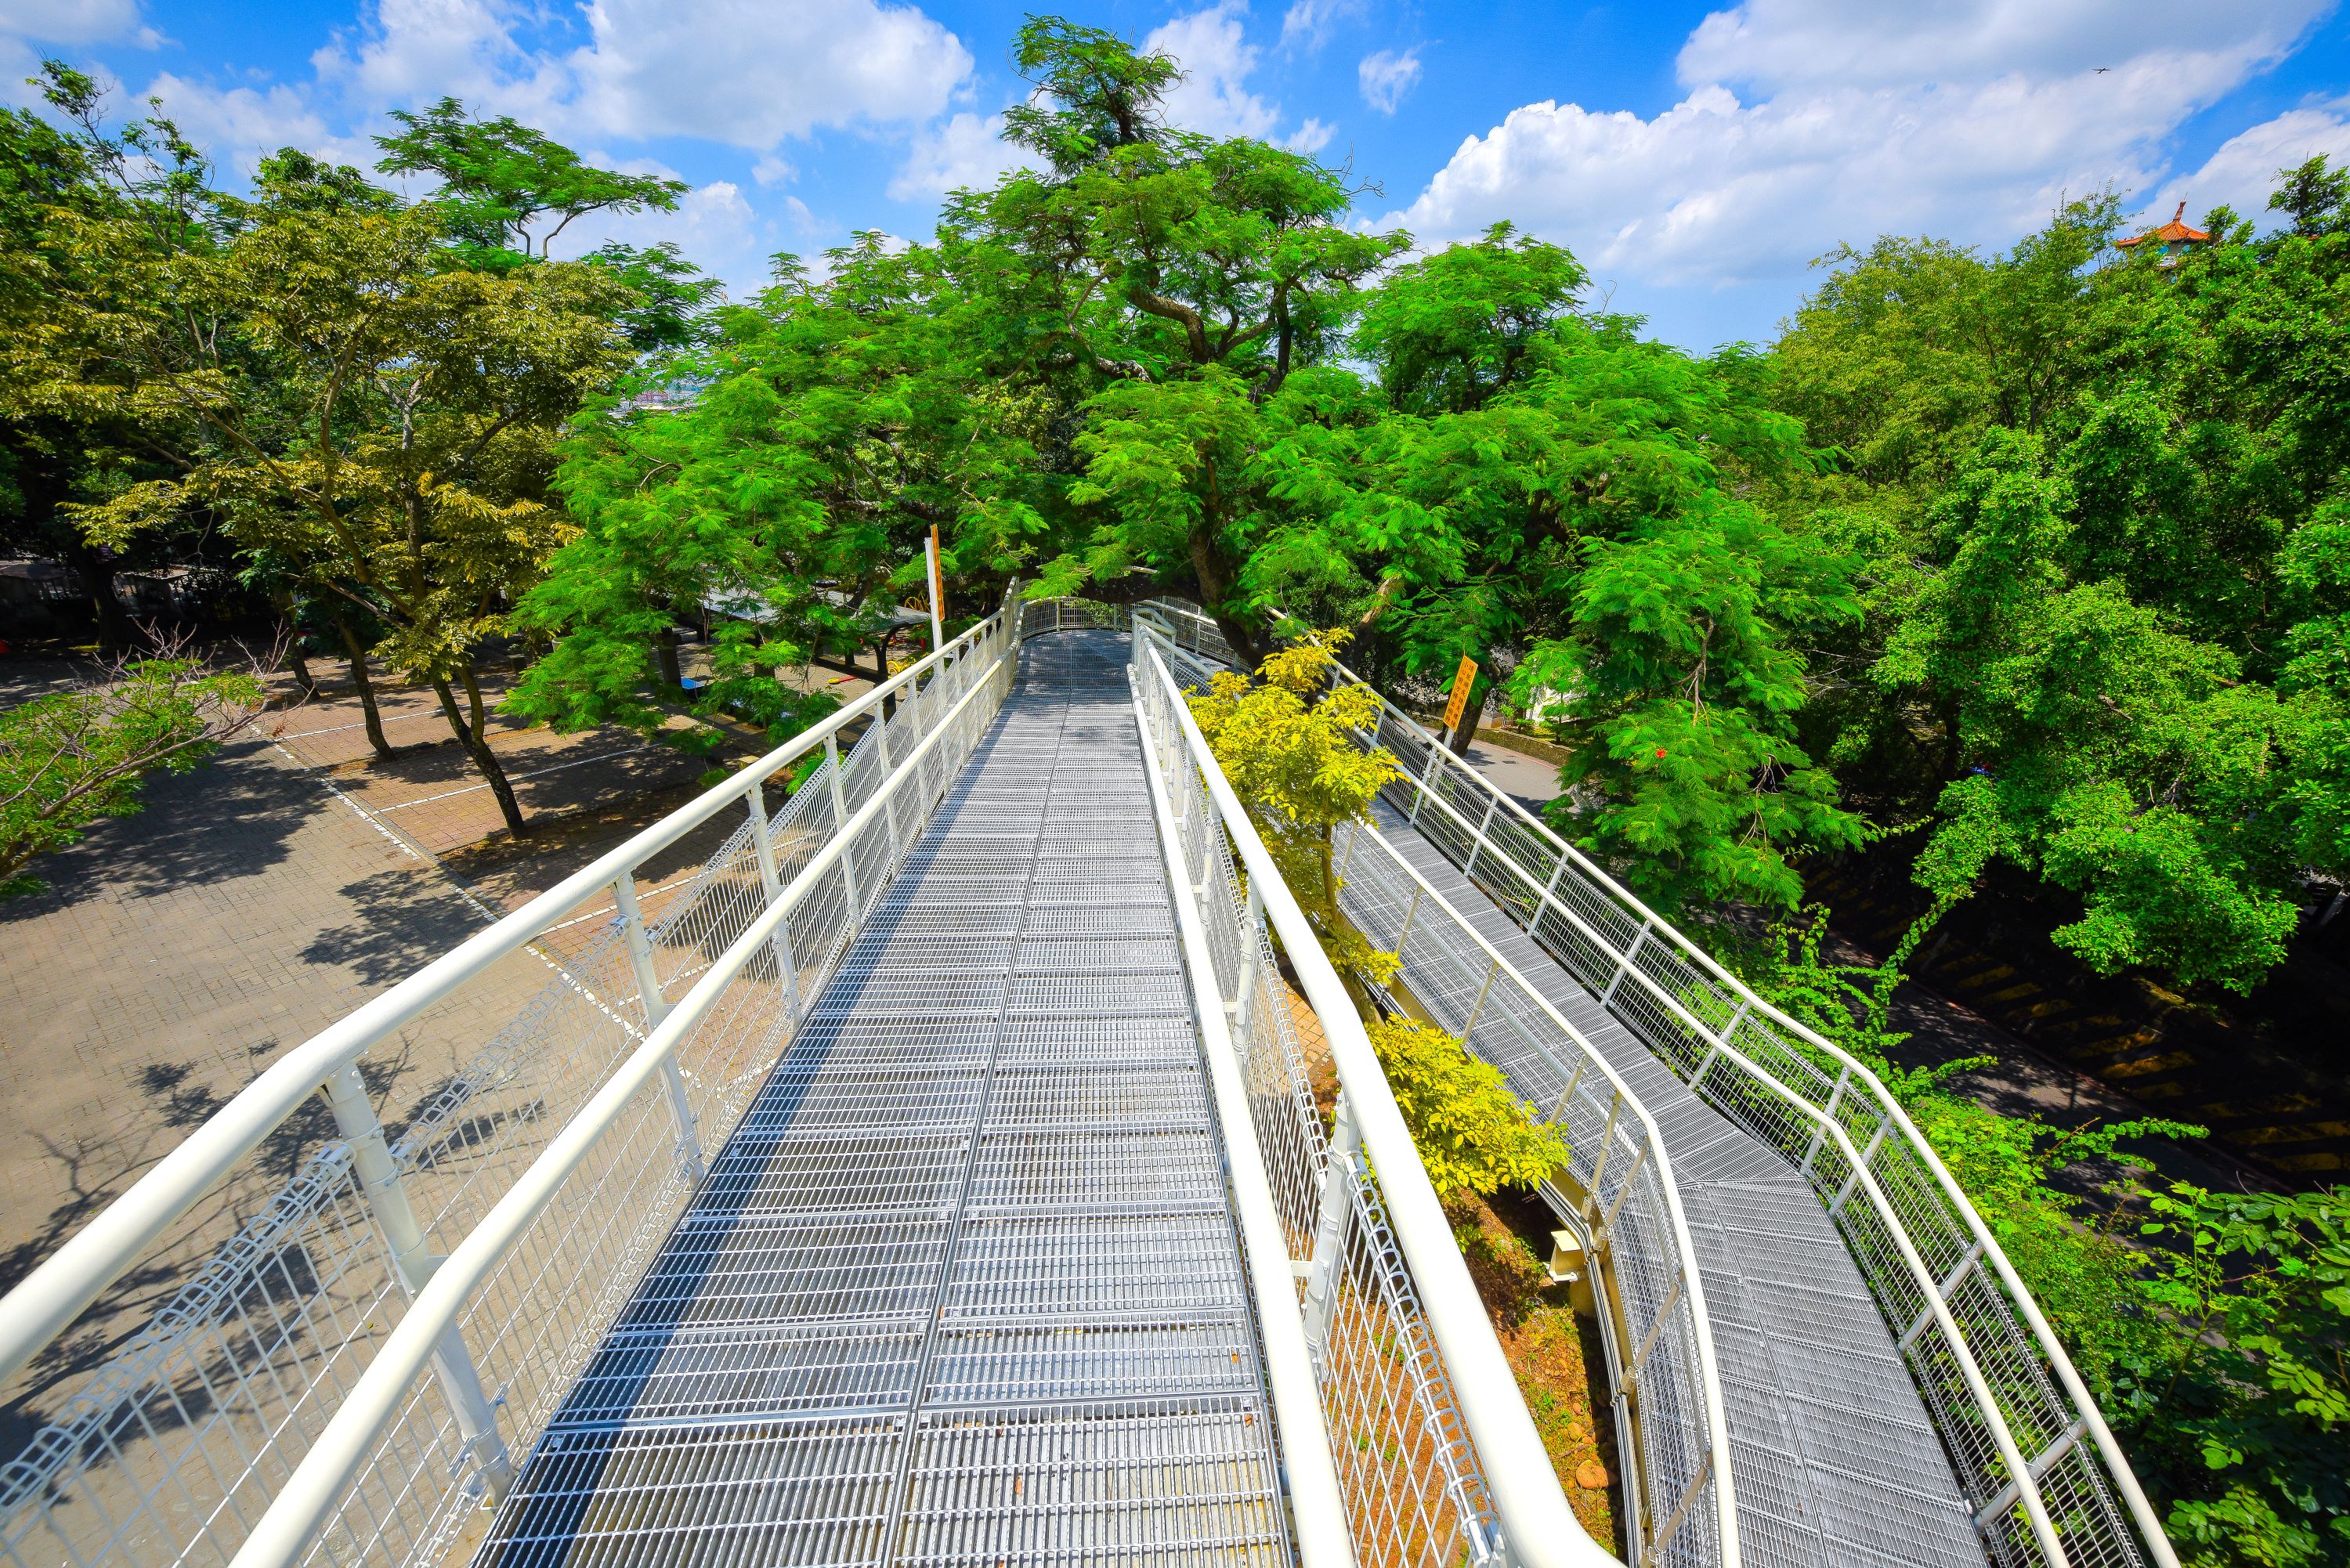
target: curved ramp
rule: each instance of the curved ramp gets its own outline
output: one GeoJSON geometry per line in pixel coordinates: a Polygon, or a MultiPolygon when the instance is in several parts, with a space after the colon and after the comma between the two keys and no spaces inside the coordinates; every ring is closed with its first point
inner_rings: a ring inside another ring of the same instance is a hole
{"type": "Polygon", "coordinates": [[[1033,644],[993,728],[899,872],[525,1466],[478,1560],[488,1565],[1176,1560],[1279,1564],[1289,1561],[1273,1436],[1240,1260],[1118,637],[1077,632],[1033,644]]]}
{"type": "MultiPolygon", "coordinates": [[[[1374,820],[1400,854],[1604,1055],[1654,1116],[1668,1149],[1700,1263],[1721,1376],[1743,1560],[1749,1564],[1894,1564],[1981,1568],[1985,1553],[1951,1467],[1913,1380],[1836,1228],[1808,1185],[1775,1154],[1706,1105],[1399,812],[1381,801],[1374,820]]],[[[1566,1086],[1548,1063],[1534,1057],[1500,1063],[1519,1095],[1537,1105],[1551,1105],[1566,1086]]],[[[1364,909],[1366,929],[1392,927],[1396,919],[1364,909]]],[[[1341,902],[1379,896],[1350,886],[1341,902]]]]}

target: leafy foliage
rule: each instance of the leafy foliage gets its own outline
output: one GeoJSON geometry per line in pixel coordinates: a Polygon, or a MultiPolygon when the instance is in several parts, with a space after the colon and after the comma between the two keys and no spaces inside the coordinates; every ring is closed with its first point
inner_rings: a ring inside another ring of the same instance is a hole
{"type": "Polygon", "coordinates": [[[44,884],[24,868],[37,856],[77,842],[93,823],[138,812],[141,783],[153,772],[187,773],[254,722],[261,711],[262,684],[252,671],[217,670],[189,657],[138,659],[74,687],[0,710],[0,898],[37,891],[44,884]]]}
{"type": "Polygon", "coordinates": [[[1842,776],[1867,780],[1863,805],[1931,826],[1916,873],[1940,898],[1964,896],[1995,861],[2034,874],[2079,901],[2055,939],[2100,971],[2145,969],[2245,992],[2281,960],[2312,876],[2350,875],[2344,839],[2345,682],[2339,480],[2350,434],[2334,365],[2345,338],[2338,301],[2350,238],[2337,230],[2338,180],[2321,161],[2279,174],[2292,230],[2262,238],[2225,212],[2204,221],[2216,243],[2163,264],[2109,249],[2119,211],[2109,198],[2073,205],[2003,257],[1890,238],[1834,257],[1834,272],[1773,352],[1774,399],[1834,451],[1837,472],[1783,472],[1770,501],[1793,527],[1858,557],[1861,614],[1835,638],[1830,655],[1847,678],[1808,695],[1795,725],[1842,776]]]}
{"type": "Polygon", "coordinates": [[[1232,671],[1215,674],[1209,691],[1187,699],[1191,713],[1281,873],[1336,964],[1383,980],[1393,971],[1394,955],[1376,953],[1338,915],[1339,881],[1333,857],[1334,829],[1339,823],[1365,820],[1371,800],[1401,771],[1389,753],[1357,747],[1352,732],[1374,727],[1378,714],[1377,697],[1355,685],[1330,688],[1327,675],[1346,638],[1344,632],[1323,632],[1266,657],[1256,682],[1232,671]]]}
{"type": "Polygon", "coordinates": [[[1469,1055],[1460,1040],[1427,1024],[1400,1017],[1371,1020],[1365,1027],[1434,1189],[1447,1198],[1491,1196],[1503,1189],[1532,1189],[1564,1168],[1570,1154],[1563,1133],[1536,1120],[1532,1111],[1512,1093],[1499,1070],[1469,1055]]]}

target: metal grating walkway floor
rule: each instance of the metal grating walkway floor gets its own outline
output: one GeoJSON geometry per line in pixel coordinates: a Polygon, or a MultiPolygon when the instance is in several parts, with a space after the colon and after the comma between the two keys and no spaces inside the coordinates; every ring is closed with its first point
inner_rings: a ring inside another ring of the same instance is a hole
{"type": "MultiPolygon", "coordinates": [[[[1376,805],[1376,823],[1401,855],[1604,1055],[1654,1116],[1674,1168],[1712,1321],[1737,1492],[1743,1562],[1757,1568],[1897,1564],[1981,1568],[1985,1555],[1947,1458],[1910,1374],[1835,1225],[1808,1185],[1773,1153],[1711,1108],[1390,805],[1376,805]]],[[[1504,1066],[1520,1096],[1547,1106],[1565,1085],[1539,1058],[1504,1066]]]]}
{"type": "Polygon", "coordinates": [[[1000,1564],[1132,1559],[1287,1563],[1267,1401],[1123,665],[1126,641],[1111,633],[1060,633],[1031,642],[997,722],[920,838],[529,1460],[477,1561],[499,1568],[600,1564],[1000,1564]]]}

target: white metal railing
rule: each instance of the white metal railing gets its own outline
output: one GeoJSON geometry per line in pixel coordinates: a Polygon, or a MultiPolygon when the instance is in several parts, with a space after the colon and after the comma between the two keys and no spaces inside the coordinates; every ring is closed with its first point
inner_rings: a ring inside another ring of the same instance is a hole
{"type": "Polygon", "coordinates": [[[1545,1085],[1534,1116],[1564,1134],[1570,1152],[1564,1182],[1554,1182],[1600,1276],[1596,1293],[1618,1419],[1627,1538],[1635,1560],[1694,1565],[1740,1563],[1739,1531],[1728,1426],[1703,1281],[1666,1142],[1651,1114],[1604,1056],[1375,826],[1357,823],[1341,828],[1339,909],[1374,947],[1399,955],[1398,983],[1424,1018],[1459,1037],[1475,1056],[1509,1073],[1513,1083],[1545,1085]]]}
{"type": "MultiPolygon", "coordinates": [[[[1303,1291],[1289,1300],[1315,1368],[1352,1536],[1365,1557],[1382,1561],[1596,1564],[1613,1561],[1575,1521],[1347,992],[1327,960],[1200,733],[1145,617],[1116,612],[1135,629],[1133,680],[1178,893],[1197,916],[1215,992],[1202,1017],[1220,1016],[1234,1053],[1284,1240],[1262,1243],[1292,1259],[1303,1291]],[[1339,1091],[1326,1132],[1271,946],[1276,933],[1326,1037],[1339,1091]]],[[[1055,626],[1112,619],[1108,607],[1053,607],[1055,626]]],[[[1277,1310],[1267,1316],[1267,1345],[1287,1327],[1277,1310]]]]}
{"type": "MultiPolygon", "coordinates": [[[[1360,743],[1389,750],[1407,770],[1387,795],[1426,837],[1713,1107],[1788,1160],[1825,1202],[1914,1375],[1994,1560],[2051,1565],[2153,1563],[2176,1568],[2176,1556],[2095,1400],[1988,1227],[1889,1092],[1864,1064],[1761,998],[1383,697],[1379,722],[1360,743]]],[[[1365,685],[1341,664],[1336,680],[1365,685]]]]}
{"type": "Polygon", "coordinates": [[[544,1423],[700,1178],[703,1150],[724,1137],[1007,692],[1017,643],[1001,612],[473,937],[282,1057],[0,1302],[0,1373],[13,1373],[44,1352],[110,1283],[154,1254],[184,1215],[324,1089],[338,1133],[0,1474],[0,1558],[16,1564],[167,1562],[425,1561],[444,1552],[463,1517],[506,1489],[515,1452],[544,1423]],[[380,1121],[362,1071],[371,1054],[528,946],[564,971],[470,1065],[394,1134],[380,1121]],[[648,862],[733,805],[747,819],[650,916],[636,883],[648,862]],[[582,951],[564,957],[536,945],[609,898],[611,918],[582,951]],[[764,786],[821,757],[785,804],[770,813],[764,786]],[[864,733],[844,753],[841,732],[863,721],[864,733]]]}

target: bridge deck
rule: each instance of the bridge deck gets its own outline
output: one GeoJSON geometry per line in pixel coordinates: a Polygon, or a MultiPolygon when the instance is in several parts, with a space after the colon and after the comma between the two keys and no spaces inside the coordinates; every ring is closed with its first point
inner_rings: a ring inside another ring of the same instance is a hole
{"type": "MultiPolygon", "coordinates": [[[[1654,1117],[1673,1166],[1703,1282],[1721,1376],[1744,1562],[1755,1565],[1930,1564],[1981,1568],[1985,1554],[1921,1397],[1843,1241],[1811,1188],[1778,1157],[1710,1107],[1397,811],[1381,802],[1375,820],[1405,858],[1603,1054],[1654,1117]]],[[[1503,1066],[1518,1093],[1539,1106],[1554,1103],[1565,1082],[1536,1056],[1503,1066]]]]}
{"type": "Polygon", "coordinates": [[[931,1563],[1125,1559],[1151,1545],[1236,1563],[1286,1563],[1273,1431],[1118,637],[1072,632],[1034,641],[993,729],[918,842],[529,1460],[481,1553],[484,1564],[931,1563]]]}

